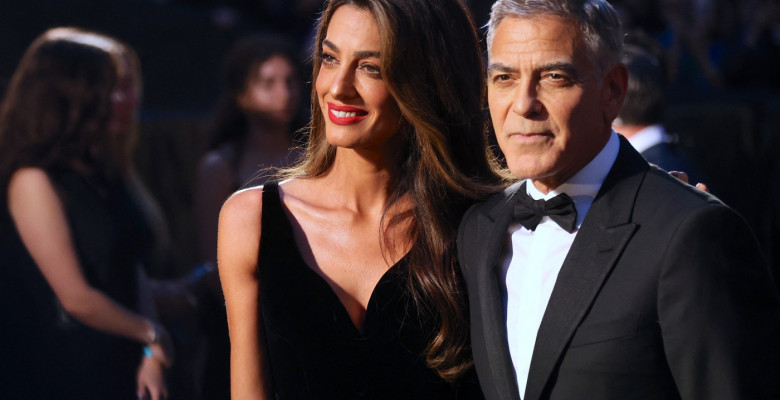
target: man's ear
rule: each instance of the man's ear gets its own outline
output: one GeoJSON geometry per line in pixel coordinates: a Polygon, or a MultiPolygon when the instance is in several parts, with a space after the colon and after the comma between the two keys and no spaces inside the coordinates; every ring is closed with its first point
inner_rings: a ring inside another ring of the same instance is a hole
{"type": "Polygon", "coordinates": [[[628,72],[626,66],[621,63],[612,67],[604,76],[603,91],[603,96],[604,118],[610,125],[617,117],[622,106],[626,95],[628,83],[628,72]]]}

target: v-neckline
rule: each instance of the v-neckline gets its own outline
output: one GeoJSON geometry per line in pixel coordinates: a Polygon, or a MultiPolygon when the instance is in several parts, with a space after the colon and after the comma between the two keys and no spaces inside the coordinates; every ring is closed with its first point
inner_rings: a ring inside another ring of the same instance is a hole
{"type": "Polygon", "coordinates": [[[323,292],[327,292],[331,300],[338,304],[337,309],[341,319],[350,326],[354,335],[360,337],[364,337],[368,336],[369,320],[373,321],[373,315],[370,310],[377,308],[372,306],[376,301],[376,295],[381,286],[390,278],[391,273],[395,273],[396,267],[405,260],[406,256],[403,257],[392,266],[387,269],[373,287],[364,311],[361,326],[356,326],[345,305],[341,300],[327,279],[315,271],[303,258],[296,244],[296,252],[303,268],[308,271],[319,284],[323,292]]]}
{"type": "Polygon", "coordinates": [[[331,300],[336,302],[339,316],[351,329],[353,335],[359,337],[366,337],[369,318],[372,304],[376,302],[375,296],[380,287],[397,269],[401,264],[405,262],[409,254],[408,252],[385,271],[373,287],[364,311],[362,321],[362,326],[358,326],[353,322],[352,317],[346,306],[339,297],[330,282],[307,263],[302,254],[295,238],[293,225],[291,220],[292,216],[290,212],[281,199],[281,192],[276,184],[275,196],[283,214],[286,224],[285,226],[287,233],[294,244],[296,256],[305,270],[311,275],[318,284],[331,300]]]}

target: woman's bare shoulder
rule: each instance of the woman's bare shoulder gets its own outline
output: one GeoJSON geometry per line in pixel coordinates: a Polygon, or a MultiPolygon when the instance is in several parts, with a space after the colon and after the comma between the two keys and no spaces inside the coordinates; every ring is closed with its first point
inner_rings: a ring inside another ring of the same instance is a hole
{"type": "Polygon", "coordinates": [[[289,211],[294,213],[294,210],[301,208],[317,207],[323,203],[331,194],[323,184],[322,179],[312,178],[293,178],[279,182],[279,188],[280,198],[282,202],[289,211]]]}
{"type": "Polygon", "coordinates": [[[263,186],[258,186],[237,191],[228,198],[223,205],[220,214],[220,225],[226,224],[238,228],[249,225],[255,226],[259,226],[262,213],[262,200],[263,186]]]}
{"type": "Polygon", "coordinates": [[[257,187],[242,190],[231,195],[222,207],[219,218],[217,241],[217,258],[220,271],[220,275],[238,273],[242,275],[253,270],[257,260],[257,254],[260,242],[262,207],[262,187],[257,187]]]}
{"type": "Polygon", "coordinates": [[[34,185],[44,185],[51,182],[47,174],[43,169],[36,167],[24,167],[18,169],[11,174],[10,182],[11,184],[34,185]]]}
{"type": "Polygon", "coordinates": [[[43,199],[54,199],[55,188],[50,178],[44,169],[36,167],[24,167],[13,172],[8,183],[8,191],[9,201],[22,200],[21,203],[27,203],[32,199],[40,200],[43,199]]]}

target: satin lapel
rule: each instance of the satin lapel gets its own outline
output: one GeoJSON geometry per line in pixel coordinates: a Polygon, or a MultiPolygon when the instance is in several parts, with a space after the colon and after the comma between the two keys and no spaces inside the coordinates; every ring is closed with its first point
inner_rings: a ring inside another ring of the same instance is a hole
{"type": "Polygon", "coordinates": [[[589,211],[563,264],[539,329],[531,362],[527,386],[524,400],[537,400],[541,398],[552,373],[560,361],[574,333],[592,304],[604,282],[637,227],[630,221],[637,192],[648,168],[647,162],[621,137],[621,145],[618,157],[589,211]]]}
{"type": "Polygon", "coordinates": [[[497,268],[507,237],[507,229],[512,217],[513,195],[520,185],[514,185],[506,190],[507,195],[503,201],[478,216],[479,245],[485,256],[480,261],[477,275],[480,301],[479,305],[483,323],[482,326],[491,373],[497,393],[501,394],[502,399],[513,400],[519,400],[517,384],[507,342],[504,310],[497,268]]]}

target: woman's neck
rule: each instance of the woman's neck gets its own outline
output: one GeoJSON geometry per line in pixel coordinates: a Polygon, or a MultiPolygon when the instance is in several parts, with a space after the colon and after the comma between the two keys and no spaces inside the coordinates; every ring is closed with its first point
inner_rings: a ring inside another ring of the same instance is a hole
{"type": "Polygon", "coordinates": [[[392,187],[396,180],[395,169],[384,155],[372,154],[351,149],[338,148],[333,164],[327,174],[321,178],[337,195],[333,200],[341,204],[341,206],[352,210],[357,213],[384,211],[392,192],[392,187]]]}

